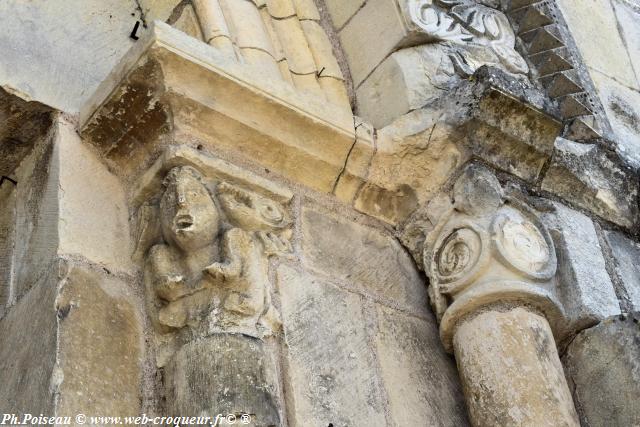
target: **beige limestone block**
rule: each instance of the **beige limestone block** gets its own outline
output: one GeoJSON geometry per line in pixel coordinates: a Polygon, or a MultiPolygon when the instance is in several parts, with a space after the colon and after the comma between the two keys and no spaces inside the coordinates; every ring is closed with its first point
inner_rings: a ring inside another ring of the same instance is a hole
{"type": "Polygon", "coordinates": [[[365,4],[366,0],[324,0],[333,22],[334,27],[339,31],[351,17],[359,10],[361,6],[365,4]]]}
{"type": "Polygon", "coordinates": [[[266,0],[266,3],[269,14],[273,17],[277,19],[283,19],[293,17],[296,13],[292,0],[266,0]]]}
{"type": "Polygon", "coordinates": [[[310,95],[320,97],[318,98],[325,99],[324,93],[321,88],[315,73],[301,75],[293,73],[292,72],[291,77],[295,87],[299,90],[305,92],[310,95]]]}
{"type": "Polygon", "coordinates": [[[280,69],[274,58],[271,54],[260,49],[252,48],[241,48],[240,50],[243,57],[248,63],[252,65],[253,69],[263,74],[272,78],[281,78],[282,74],[280,73],[280,69]]]}
{"type": "MultiPolygon", "coordinates": [[[[274,25],[275,19],[273,19],[266,8],[262,8],[260,11],[266,29],[273,44],[274,48],[274,56],[280,67],[282,67],[283,62],[286,62],[287,59],[281,42],[279,38],[274,25]]],[[[286,80],[291,73],[288,68],[284,72],[280,71],[286,80]]]]}
{"type": "Polygon", "coordinates": [[[350,100],[346,86],[343,80],[330,77],[320,77],[318,81],[323,92],[327,100],[332,104],[347,111],[351,111],[350,100]]]}
{"type": "Polygon", "coordinates": [[[637,79],[640,86],[640,29],[638,23],[640,20],[640,5],[636,2],[635,7],[629,0],[612,0],[618,24],[618,28],[622,36],[624,42],[637,79]]]}
{"type": "Polygon", "coordinates": [[[60,165],[58,189],[58,204],[59,212],[58,225],[59,241],[58,254],[80,256],[105,267],[114,272],[131,272],[134,268],[131,261],[132,246],[129,228],[129,213],[124,190],[119,179],[110,172],[93,149],[82,141],[72,124],[60,121],[57,125],[57,133],[55,159],[60,165]]]}
{"type": "Polygon", "coordinates": [[[377,304],[376,351],[384,386],[388,396],[391,425],[400,427],[407,426],[441,426],[460,427],[469,425],[461,386],[453,357],[445,353],[438,336],[438,327],[434,318],[430,315],[427,320],[411,316],[377,304]]]}
{"type": "Polygon", "coordinates": [[[315,4],[313,0],[293,0],[294,5],[297,15],[300,20],[320,20],[320,15],[318,9],[315,4]]]}
{"type": "Polygon", "coordinates": [[[176,28],[195,38],[199,40],[206,41],[201,29],[199,21],[193,6],[189,4],[185,6],[180,16],[174,24],[175,28],[176,28]]]}
{"type": "Polygon", "coordinates": [[[355,141],[350,151],[343,171],[334,186],[333,194],[340,200],[351,205],[355,197],[364,184],[367,178],[370,165],[375,149],[374,150],[373,136],[374,130],[372,126],[358,118],[354,116],[354,124],[356,128],[356,132],[355,141]]]}
{"type": "Polygon", "coordinates": [[[429,101],[444,94],[454,71],[447,53],[441,44],[427,44],[419,47],[403,49],[392,54],[381,63],[356,91],[358,104],[358,110],[360,114],[378,128],[383,128],[404,114],[423,106],[429,101]]]}
{"type": "Polygon", "coordinates": [[[340,31],[339,36],[349,64],[352,77],[356,88],[365,79],[386,56],[394,50],[406,35],[404,20],[398,8],[395,0],[369,0],[348,23],[340,31]]]}
{"type": "Polygon", "coordinates": [[[610,0],[558,0],[558,4],[567,23],[572,36],[584,61],[587,66],[613,78],[629,87],[638,88],[638,83],[624,43],[617,29],[618,25],[613,7],[610,0]]]}
{"type": "Polygon", "coordinates": [[[301,21],[301,25],[307,38],[310,49],[318,71],[322,70],[321,76],[331,77],[342,80],[343,75],[339,65],[333,53],[333,48],[329,39],[326,33],[319,23],[314,21],[301,21]]]}
{"type": "Polygon", "coordinates": [[[213,418],[218,414],[250,414],[253,426],[272,426],[281,425],[278,401],[278,381],[275,375],[275,364],[272,356],[268,354],[266,345],[260,340],[241,335],[225,334],[217,334],[188,343],[179,349],[165,370],[164,382],[167,389],[167,402],[169,415],[178,416],[209,416],[213,418]]]}
{"type": "Polygon", "coordinates": [[[365,293],[410,309],[416,313],[425,314],[427,310],[426,286],[410,257],[393,237],[371,228],[305,207],[302,216],[302,235],[303,263],[327,276],[334,277],[346,282],[365,293]]]}
{"type": "Polygon", "coordinates": [[[580,426],[558,355],[552,332],[546,319],[524,308],[511,308],[504,311],[488,309],[461,323],[455,332],[454,343],[456,358],[472,423],[476,426],[528,426],[535,427],[580,426]]]}
{"type": "Polygon", "coordinates": [[[81,116],[82,133],[116,165],[115,171],[121,176],[140,174],[163,149],[173,141],[202,146],[203,151],[228,152],[257,163],[269,170],[319,191],[331,193],[355,139],[354,120],[351,113],[339,108],[327,108],[326,100],[299,92],[283,81],[256,74],[254,69],[238,63],[166,24],[156,22],[147,36],[126,56],[85,107],[81,116]],[[125,114],[114,114],[122,108],[125,114]]]}
{"type": "Polygon", "coordinates": [[[217,0],[194,0],[193,5],[197,14],[197,18],[201,27],[204,41],[219,49],[229,55],[234,55],[235,52],[230,32],[219,1],[217,0]]]}
{"type": "Polygon", "coordinates": [[[151,21],[156,20],[167,21],[176,7],[177,7],[181,0],[138,0],[147,20],[151,21]]]}
{"type": "Polygon", "coordinates": [[[56,384],[53,375],[56,358],[56,341],[57,321],[54,301],[56,292],[58,277],[57,265],[55,265],[40,282],[36,285],[16,304],[8,312],[0,321],[0,385],[0,413],[33,414],[41,414],[54,415],[54,397],[51,387],[56,384]]]}
{"type": "Polygon", "coordinates": [[[56,300],[59,323],[56,375],[57,389],[57,415],[72,416],[79,413],[115,416],[131,416],[140,414],[141,361],[143,350],[143,341],[140,316],[135,307],[135,301],[130,288],[131,284],[104,271],[70,263],[61,267],[62,281],[60,294],[56,300]]]}
{"type": "Polygon", "coordinates": [[[335,426],[372,426],[383,425],[385,419],[381,389],[376,373],[374,354],[367,333],[367,326],[362,297],[325,283],[310,274],[297,271],[282,264],[277,273],[278,291],[281,297],[282,311],[286,347],[285,356],[285,392],[289,424],[293,427],[306,427],[312,425],[325,426],[331,423],[335,426]]]}
{"type": "Polygon", "coordinates": [[[436,193],[453,172],[469,158],[468,152],[456,143],[456,131],[439,119],[437,115],[431,115],[426,111],[419,110],[402,118],[393,124],[378,131],[377,150],[373,158],[367,182],[358,196],[355,203],[356,209],[387,222],[394,224],[402,222],[422,203],[427,202],[432,195],[436,193]]]}
{"type": "Polygon", "coordinates": [[[625,86],[601,73],[592,70],[592,80],[598,92],[607,117],[611,125],[615,140],[617,144],[617,152],[628,162],[636,168],[640,167],[640,90],[634,90],[625,86]]]}
{"type": "Polygon", "coordinates": [[[274,20],[274,27],[284,51],[292,73],[301,75],[306,74],[311,74],[315,75],[317,71],[315,63],[306,37],[299,20],[295,16],[290,18],[279,20],[274,20]]]}
{"type": "MultiPolygon", "coordinates": [[[[228,24],[231,28],[234,40],[239,48],[251,48],[261,50],[275,58],[275,54],[272,42],[266,29],[260,12],[254,3],[245,0],[241,1],[228,0],[224,0],[223,12],[229,21],[228,24]]],[[[247,60],[251,63],[251,59],[247,60]]]]}

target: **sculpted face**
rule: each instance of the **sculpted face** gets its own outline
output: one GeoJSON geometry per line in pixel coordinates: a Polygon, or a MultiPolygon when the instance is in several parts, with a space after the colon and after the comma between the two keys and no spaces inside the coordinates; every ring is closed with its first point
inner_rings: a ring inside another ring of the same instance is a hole
{"type": "Polygon", "coordinates": [[[161,211],[162,229],[165,240],[185,251],[198,249],[213,243],[220,229],[220,220],[218,211],[207,189],[198,178],[199,174],[195,169],[187,166],[173,168],[167,175],[164,182],[165,190],[161,200],[161,211]]]}

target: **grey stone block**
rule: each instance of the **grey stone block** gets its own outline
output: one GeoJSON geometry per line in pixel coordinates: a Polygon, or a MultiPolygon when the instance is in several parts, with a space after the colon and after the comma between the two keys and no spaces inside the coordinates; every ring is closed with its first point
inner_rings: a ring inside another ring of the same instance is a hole
{"type": "Polygon", "coordinates": [[[569,320],[568,333],[573,333],[590,326],[607,317],[621,313],[619,305],[612,281],[607,273],[606,266],[602,251],[594,225],[591,219],[585,215],[558,203],[554,203],[554,212],[544,214],[541,218],[548,228],[554,240],[556,246],[558,261],[558,297],[563,305],[569,320]]]}
{"type": "Polygon", "coordinates": [[[563,361],[568,379],[574,395],[574,400],[583,425],[591,427],[627,427],[640,425],[640,313],[628,316],[618,316],[608,319],[600,324],[579,334],[569,347],[563,361]]]}
{"type": "Polygon", "coordinates": [[[628,302],[631,306],[632,310],[636,311],[640,311],[640,244],[629,239],[619,232],[610,231],[606,233],[606,238],[614,257],[615,268],[624,288],[624,296],[629,298],[628,302]]]}

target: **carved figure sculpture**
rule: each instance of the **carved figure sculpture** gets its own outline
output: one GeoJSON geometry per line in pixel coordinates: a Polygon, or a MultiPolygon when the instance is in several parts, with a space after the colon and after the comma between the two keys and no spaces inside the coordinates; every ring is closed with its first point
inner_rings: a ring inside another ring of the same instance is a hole
{"type": "Polygon", "coordinates": [[[463,76],[471,75],[478,68],[483,65],[495,65],[500,66],[510,72],[518,74],[526,74],[529,68],[524,60],[514,49],[515,41],[515,35],[505,15],[496,9],[478,3],[474,0],[410,0],[409,7],[409,13],[413,22],[435,42],[444,42],[450,50],[449,56],[453,63],[455,70],[463,76]]]}
{"type": "Polygon", "coordinates": [[[218,205],[211,195],[198,171],[188,165],[171,169],[163,182],[164,190],[160,203],[160,213],[163,242],[152,246],[147,257],[145,279],[151,316],[160,332],[167,332],[188,326],[204,335],[218,331],[239,332],[256,337],[275,326],[277,317],[272,307],[267,289],[268,265],[267,254],[289,250],[287,239],[274,231],[286,228],[288,222],[281,206],[274,202],[226,183],[219,184],[216,189],[218,205]],[[225,213],[231,224],[223,222],[225,213]]]}

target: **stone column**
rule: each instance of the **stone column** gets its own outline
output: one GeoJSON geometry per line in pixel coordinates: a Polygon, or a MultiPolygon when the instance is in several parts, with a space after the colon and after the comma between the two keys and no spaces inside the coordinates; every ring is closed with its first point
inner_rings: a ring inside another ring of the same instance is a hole
{"type": "Polygon", "coordinates": [[[446,349],[455,354],[472,423],[477,426],[579,426],[578,419],[559,359],[554,336],[564,315],[555,295],[556,256],[552,239],[533,211],[517,199],[504,196],[498,180],[485,169],[473,166],[466,170],[454,187],[452,208],[442,215],[435,228],[426,238],[424,256],[424,264],[431,280],[430,297],[440,321],[440,335],[446,349]]]}

